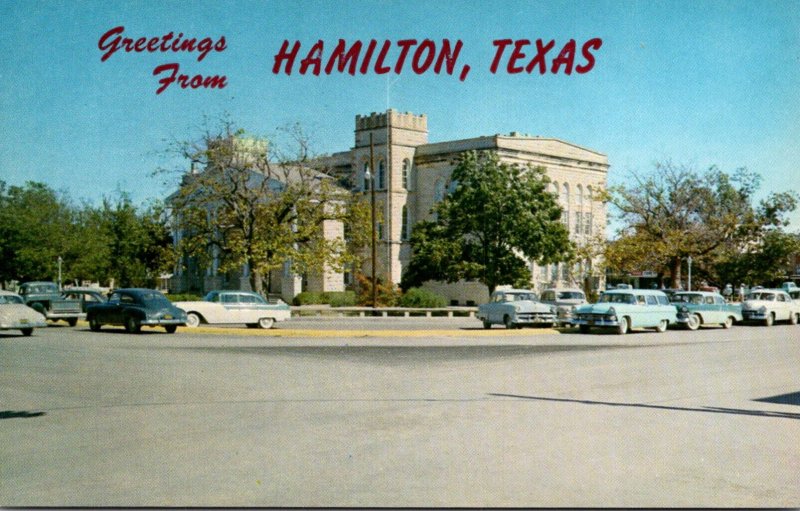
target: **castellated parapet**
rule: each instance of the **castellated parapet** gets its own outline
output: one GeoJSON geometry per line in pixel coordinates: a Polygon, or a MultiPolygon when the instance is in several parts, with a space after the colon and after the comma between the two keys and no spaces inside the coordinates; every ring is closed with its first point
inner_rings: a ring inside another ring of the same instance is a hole
{"type": "Polygon", "coordinates": [[[426,114],[416,115],[410,112],[404,113],[391,109],[384,113],[377,113],[373,112],[368,116],[357,115],[355,121],[355,137],[356,147],[369,146],[369,131],[374,133],[374,143],[379,144],[385,143],[389,130],[392,130],[392,144],[408,145],[415,146],[427,143],[428,133],[426,114]]]}

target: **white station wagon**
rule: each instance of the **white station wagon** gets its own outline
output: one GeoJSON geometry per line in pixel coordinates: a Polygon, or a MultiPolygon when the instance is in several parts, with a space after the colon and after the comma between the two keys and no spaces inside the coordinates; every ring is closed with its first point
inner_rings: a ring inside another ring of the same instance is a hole
{"type": "Polygon", "coordinates": [[[187,301],[177,302],[173,304],[187,313],[186,326],[191,327],[196,327],[202,323],[211,324],[244,324],[250,328],[260,327],[266,329],[271,328],[276,321],[284,321],[289,319],[291,315],[289,306],[281,301],[276,304],[269,303],[262,297],[256,293],[244,291],[236,291],[216,290],[208,293],[202,301],[187,301]]]}

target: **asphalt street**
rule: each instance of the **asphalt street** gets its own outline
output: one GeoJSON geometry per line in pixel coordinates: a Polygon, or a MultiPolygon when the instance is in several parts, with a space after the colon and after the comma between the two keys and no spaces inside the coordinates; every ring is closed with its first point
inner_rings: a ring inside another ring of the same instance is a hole
{"type": "Polygon", "coordinates": [[[111,327],[94,334],[86,326],[37,329],[32,338],[0,332],[0,505],[8,507],[53,506],[215,506],[466,507],[798,507],[800,500],[800,326],[704,328],[699,331],[637,332],[629,335],[560,333],[548,329],[482,330],[476,320],[430,318],[427,330],[399,320],[289,322],[272,331],[202,328],[169,335],[161,329],[146,329],[138,336],[111,327]]]}

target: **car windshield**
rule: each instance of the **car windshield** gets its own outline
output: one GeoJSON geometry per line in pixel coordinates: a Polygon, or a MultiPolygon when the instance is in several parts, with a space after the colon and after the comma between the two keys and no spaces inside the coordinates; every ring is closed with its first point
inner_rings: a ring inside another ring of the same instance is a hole
{"type": "Polygon", "coordinates": [[[746,298],[748,300],[755,300],[772,301],[776,301],[776,297],[775,293],[761,292],[750,293],[746,298]]]}
{"type": "Polygon", "coordinates": [[[155,305],[159,306],[170,305],[171,303],[163,294],[156,292],[145,292],[147,293],[142,293],[141,298],[145,305],[155,305]]]}
{"type": "Polygon", "coordinates": [[[637,300],[633,294],[621,293],[605,293],[599,298],[599,303],[616,303],[635,304],[637,300]]]}
{"type": "Polygon", "coordinates": [[[536,296],[532,293],[505,293],[505,301],[509,302],[514,301],[531,300],[536,301],[536,296]]]}
{"type": "Polygon", "coordinates": [[[565,291],[557,293],[557,299],[562,300],[578,299],[579,300],[585,299],[585,295],[581,292],[577,291],[565,291]]]}
{"type": "Polygon", "coordinates": [[[58,291],[57,287],[53,284],[39,284],[27,286],[25,290],[26,294],[46,294],[59,292],[58,291]]]}
{"type": "Polygon", "coordinates": [[[24,303],[21,297],[14,295],[0,295],[0,304],[22,304],[24,303]]]}
{"type": "Polygon", "coordinates": [[[701,304],[703,299],[702,295],[698,294],[679,293],[672,295],[671,300],[672,302],[681,303],[701,304]]]}

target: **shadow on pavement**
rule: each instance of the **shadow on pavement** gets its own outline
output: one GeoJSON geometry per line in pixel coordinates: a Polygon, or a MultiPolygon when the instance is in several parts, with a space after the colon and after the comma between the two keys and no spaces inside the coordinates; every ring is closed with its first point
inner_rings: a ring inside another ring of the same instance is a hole
{"type": "Polygon", "coordinates": [[[572,399],[529,396],[495,393],[489,393],[490,396],[553,402],[573,403],[589,405],[595,405],[615,407],[626,407],[665,410],[696,412],[717,413],[740,415],[800,420],[800,414],[779,412],[712,407],[704,407],[696,408],[672,406],[660,405],[653,405],[641,403],[620,403],[597,401],[572,399]]]}
{"type": "Polygon", "coordinates": [[[46,414],[45,412],[39,412],[17,411],[0,411],[0,420],[4,419],[23,418],[29,418],[42,416],[46,414]]]}
{"type": "Polygon", "coordinates": [[[756,399],[754,401],[771,403],[780,404],[784,404],[800,406],[800,392],[790,393],[781,395],[756,399]]]}

